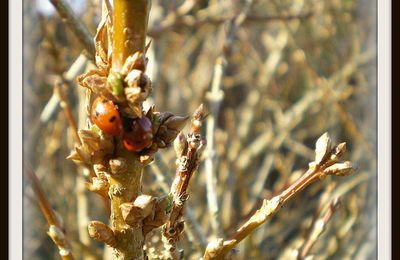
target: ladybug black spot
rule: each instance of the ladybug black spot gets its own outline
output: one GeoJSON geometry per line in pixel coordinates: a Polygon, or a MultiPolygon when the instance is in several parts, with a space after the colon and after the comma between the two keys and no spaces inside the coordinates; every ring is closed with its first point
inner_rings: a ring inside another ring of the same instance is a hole
{"type": "Polygon", "coordinates": [[[116,120],[116,116],[112,115],[114,116],[112,116],[109,118],[109,122],[111,122],[111,123],[115,121],[116,120]]]}
{"type": "Polygon", "coordinates": [[[97,112],[96,110],[95,115],[96,118],[100,115],[98,111],[97,112]]]}

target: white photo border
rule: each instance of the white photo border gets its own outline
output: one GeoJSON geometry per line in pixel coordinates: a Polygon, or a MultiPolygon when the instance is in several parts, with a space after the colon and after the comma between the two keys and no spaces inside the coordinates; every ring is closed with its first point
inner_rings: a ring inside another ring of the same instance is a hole
{"type": "MultiPolygon", "coordinates": [[[[392,253],[391,229],[392,225],[391,203],[392,187],[391,179],[392,175],[392,153],[391,119],[392,91],[391,75],[392,71],[391,62],[391,15],[392,11],[391,1],[377,1],[378,9],[378,69],[378,165],[378,203],[377,207],[378,217],[378,259],[391,259],[392,253]]],[[[23,60],[22,49],[23,32],[22,27],[23,15],[22,0],[11,0],[9,4],[9,99],[9,142],[8,146],[9,152],[9,228],[8,232],[9,238],[9,259],[22,259],[23,252],[22,233],[23,226],[22,205],[23,186],[22,179],[22,151],[23,146],[22,133],[22,122],[23,118],[22,109],[22,64],[23,60]]]]}
{"type": "Polygon", "coordinates": [[[378,1],[378,33],[377,37],[378,49],[378,92],[378,129],[377,133],[378,137],[378,192],[377,218],[378,234],[377,240],[378,244],[378,259],[392,259],[392,243],[391,239],[392,223],[392,213],[391,209],[392,201],[392,161],[392,133],[391,129],[392,111],[391,112],[392,104],[392,75],[391,58],[392,46],[391,42],[392,10],[391,1],[388,0],[384,1],[378,1]]]}
{"type": "Polygon", "coordinates": [[[22,50],[22,40],[23,32],[22,27],[23,15],[22,0],[12,0],[8,2],[9,6],[9,22],[8,26],[9,34],[9,50],[8,54],[9,64],[9,117],[9,140],[8,144],[9,158],[9,170],[8,174],[9,178],[9,206],[8,217],[9,221],[8,229],[9,241],[8,245],[9,255],[9,259],[22,259],[23,251],[22,231],[23,227],[22,202],[23,195],[22,168],[23,139],[22,130],[23,117],[22,108],[23,110],[22,101],[22,63],[23,59],[22,50]]]}

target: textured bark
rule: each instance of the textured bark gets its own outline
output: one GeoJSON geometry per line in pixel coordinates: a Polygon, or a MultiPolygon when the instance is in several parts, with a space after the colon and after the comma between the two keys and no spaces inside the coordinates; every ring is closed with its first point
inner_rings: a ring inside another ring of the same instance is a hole
{"type": "MultiPolygon", "coordinates": [[[[133,201],[141,192],[141,178],[143,166],[139,160],[137,154],[128,152],[121,147],[117,152],[116,156],[125,158],[128,164],[128,169],[125,173],[117,174],[109,179],[110,185],[111,209],[111,224],[116,237],[117,245],[114,249],[114,254],[116,259],[143,259],[143,249],[144,239],[142,230],[142,226],[134,227],[127,225],[123,218],[120,206],[124,203],[133,201]]],[[[143,53],[145,48],[148,18],[150,9],[151,2],[147,0],[114,0],[113,25],[113,43],[112,70],[119,71],[122,67],[127,57],[138,51],[143,53]]]]}
{"type": "Polygon", "coordinates": [[[109,178],[110,185],[111,211],[111,225],[114,231],[117,243],[114,249],[114,254],[116,259],[143,259],[143,248],[144,240],[142,230],[142,226],[134,227],[129,226],[124,220],[120,206],[124,203],[133,201],[140,193],[141,187],[141,180],[143,167],[139,160],[138,156],[134,153],[130,153],[123,149],[117,152],[117,155],[126,159],[128,163],[128,168],[125,173],[121,173],[109,178]]]}

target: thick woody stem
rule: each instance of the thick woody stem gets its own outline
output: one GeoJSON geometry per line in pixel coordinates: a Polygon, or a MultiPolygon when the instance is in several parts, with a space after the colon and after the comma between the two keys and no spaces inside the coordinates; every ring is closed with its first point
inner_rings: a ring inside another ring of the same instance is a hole
{"type": "MultiPolygon", "coordinates": [[[[143,250],[144,240],[142,226],[135,227],[129,226],[125,221],[121,209],[123,203],[131,202],[140,194],[143,165],[141,163],[137,154],[128,152],[121,147],[117,147],[116,156],[126,159],[127,165],[127,170],[109,177],[110,188],[109,193],[111,200],[111,224],[115,235],[116,243],[114,250],[115,259],[143,259],[143,250]]],[[[114,0],[113,27],[113,43],[112,70],[119,71],[122,67],[126,58],[138,51],[143,53],[145,46],[148,18],[151,2],[148,0],[114,0]]]]}
{"type": "Polygon", "coordinates": [[[127,162],[127,170],[125,171],[109,177],[110,188],[109,191],[109,195],[111,199],[111,214],[110,218],[112,227],[116,238],[116,245],[114,248],[115,259],[143,259],[143,251],[144,239],[142,230],[142,226],[132,227],[125,222],[121,209],[121,205],[128,202],[132,202],[140,193],[143,165],[140,163],[138,155],[129,152],[121,148],[121,149],[117,151],[117,156],[120,157],[125,158],[127,162]]]}
{"type": "Polygon", "coordinates": [[[114,23],[113,48],[112,65],[113,69],[117,71],[120,70],[127,57],[138,51],[144,53],[145,47],[149,12],[151,5],[151,0],[114,0],[114,23]]]}

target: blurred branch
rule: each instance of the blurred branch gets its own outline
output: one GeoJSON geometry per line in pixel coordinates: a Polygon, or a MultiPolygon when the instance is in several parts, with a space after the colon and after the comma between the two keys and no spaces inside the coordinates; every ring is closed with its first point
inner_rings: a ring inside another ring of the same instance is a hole
{"type": "Polygon", "coordinates": [[[60,101],[60,105],[63,109],[68,121],[69,125],[74,133],[76,141],[80,146],[82,143],[80,137],[78,134],[78,130],[77,126],[76,121],[73,116],[69,103],[65,95],[63,88],[63,84],[61,80],[60,79],[56,79],[54,85],[54,90],[60,101]]]}
{"type": "Polygon", "coordinates": [[[71,247],[69,242],[65,234],[65,229],[62,225],[59,218],[60,216],[56,214],[47,199],[41,187],[40,182],[37,177],[31,166],[26,163],[24,165],[26,175],[31,183],[34,192],[37,198],[38,205],[49,226],[48,234],[54,242],[58,247],[60,256],[64,260],[73,260],[74,258],[71,251],[71,247]]]}
{"type": "MultiPolygon", "coordinates": [[[[78,57],[66,72],[61,75],[62,79],[63,82],[72,83],[72,82],[79,74],[83,72],[84,68],[88,61],[85,55],[81,53],[78,57]]],[[[41,113],[40,117],[40,121],[44,124],[48,122],[51,119],[55,112],[57,112],[58,106],[59,101],[60,101],[57,94],[53,92],[53,94],[44,107],[41,113]]]]}
{"type": "MultiPolygon", "coordinates": [[[[218,25],[226,22],[235,18],[237,16],[228,16],[214,17],[210,16],[200,17],[189,15],[184,15],[180,16],[175,16],[174,19],[167,19],[168,17],[161,23],[149,29],[149,36],[154,37],[158,37],[163,34],[183,27],[190,28],[190,27],[195,28],[207,24],[211,24],[218,25]]],[[[302,13],[295,15],[288,15],[266,16],[247,15],[242,23],[245,25],[249,25],[253,23],[266,23],[275,21],[290,20],[305,20],[313,16],[314,13],[310,11],[302,13]]]]}
{"type": "Polygon", "coordinates": [[[86,27],[79,19],[65,0],[49,0],[54,6],[61,17],[63,22],[69,27],[76,36],[87,52],[86,55],[92,60],[94,60],[94,55],[95,51],[93,37],[89,31],[86,27]]]}
{"type": "Polygon", "coordinates": [[[207,127],[206,131],[207,147],[207,156],[205,160],[206,187],[207,189],[207,199],[211,225],[214,235],[218,236],[222,236],[221,223],[219,213],[218,199],[216,190],[217,184],[216,170],[217,159],[215,155],[215,138],[214,134],[216,129],[216,119],[218,118],[220,106],[224,96],[224,92],[221,90],[222,86],[222,81],[226,64],[226,56],[229,54],[233,44],[233,39],[239,27],[242,25],[246,18],[253,1],[247,1],[241,12],[230,20],[226,21],[228,28],[227,33],[222,29],[223,38],[221,41],[222,43],[219,57],[216,60],[214,67],[214,73],[211,84],[211,90],[206,93],[206,98],[210,101],[211,111],[207,118],[207,127]]]}
{"type": "Polygon", "coordinates": [[[312,248],[317,241],[318,239],[324,231],[328,222],[329,222],[335,212],[336,212],[340,205],[340,200],[336,196],[331,202],[328,209],[323,216],[318,219],[314,224],[312,229],[307,239],[301,249],[298,250],[298,259],[301,260],[305,259],[310,252],[312,248]]]}

